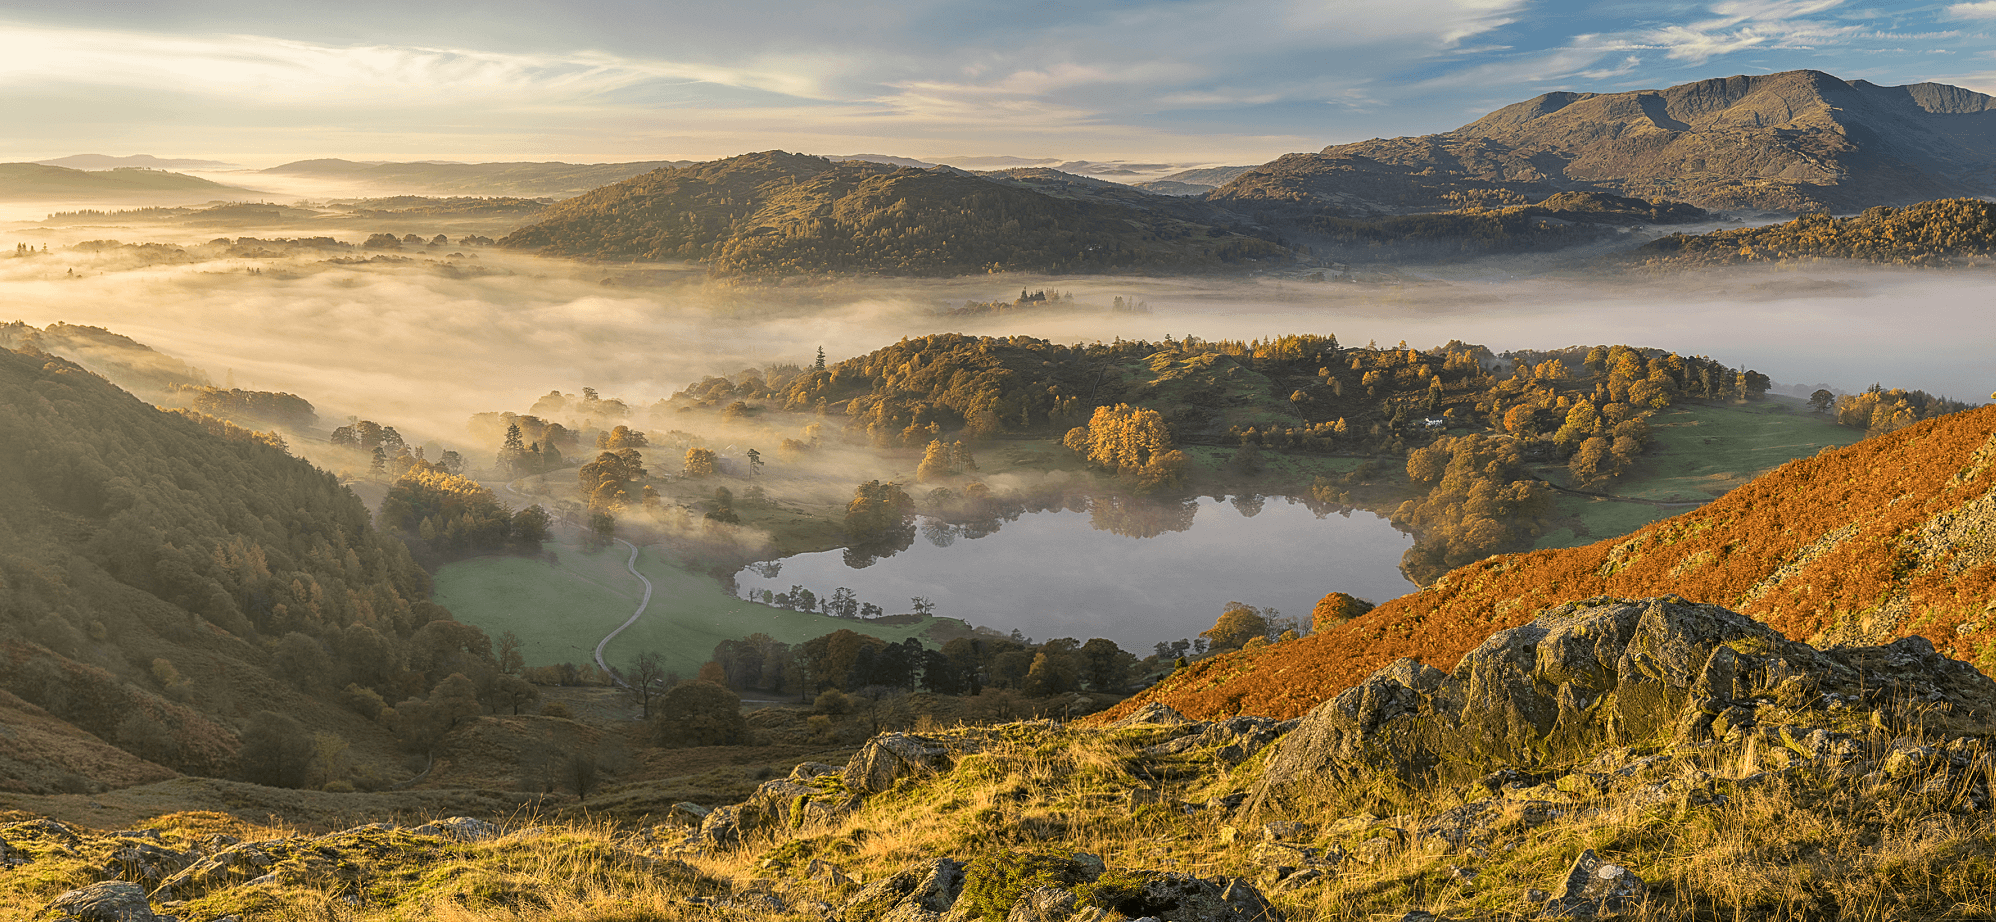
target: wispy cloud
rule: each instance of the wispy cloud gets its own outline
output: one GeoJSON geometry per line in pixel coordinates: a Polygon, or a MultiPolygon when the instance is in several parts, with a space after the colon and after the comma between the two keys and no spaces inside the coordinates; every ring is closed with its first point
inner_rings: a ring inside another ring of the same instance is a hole
{"type": "Polygon", "coordinates": [[[1980,2],[1968,2],[1952,4],[1947,9],[1947,16],[1956,19],[1973,20],[1996,19],[1996,0],[1980,0],[1980,2]]]}
{"type": "Polygon", "coordinates": [[[1711,58],[1754,49],[1813,49],[1841,42],[1867,31],[1867,26],[1819,16],[1841,5],[1844,0],[1735,0],[1711,5],[1712,18],[1684,24],[1667,26],[1644,33],[1639,40],[1647,46],[1664,51],[1669,58],[1701,64],[1711,58]]]}

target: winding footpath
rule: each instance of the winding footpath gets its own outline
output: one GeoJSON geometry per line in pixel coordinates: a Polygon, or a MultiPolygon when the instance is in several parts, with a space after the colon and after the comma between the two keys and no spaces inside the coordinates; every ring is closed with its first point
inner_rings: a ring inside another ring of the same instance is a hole
{"type": "Polygon", "coordinates": [[[596,646],[594,653],[595,662],[604,672],[612,677],[620,687],[627,687],[625,682],[611,670],[604,658],[604,649],[616,636],[636,622],[644,613],[652,597],[654,589],[652,582],[638,571],[635,566],[639,551],[637,547],[624,539],[618,538],[614,540],[630,549],[630,556],[626,565],[629,572],[644,584],[643,595],[635,611],[624,623],[604,637],[596,646]]]}
{"type": "MultiPolygon", "coordinates": [[[[604,651],[608,643],[633,624],[644,614],[653,596],[654,587],[651,581],[636,569],[635,564],[640,550],[629,541],[617,537],[617,542],[630,549],[630,556],[626,564],[626,569],[644,585],[643,594],[633,614],[622,624],[599,641],[594,650],[594,660],[598,667],[620,687],[629,687],[608,665],[604,656],[604,651]]],[[[517,487],[513,481],[504,484],[509,492],[522,496],[529,495],[517,487]]]]}

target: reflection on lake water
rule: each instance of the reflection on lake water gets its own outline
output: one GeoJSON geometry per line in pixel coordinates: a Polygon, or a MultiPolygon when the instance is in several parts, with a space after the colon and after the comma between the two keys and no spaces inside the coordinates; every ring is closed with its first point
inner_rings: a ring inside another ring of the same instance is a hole
{"type": "Polygon", "coordinates": [[[1081,512],[1071,509],[1026,513],[1013,520],[968,526],[924,518],[910,547],[856,570],[842,551],[825,551],[753,565],[737,574],[737,585],[751,599],[801,586],[823,600],[842,587],[891,614],[911,611],[910,599],[923,596],[935,603],[935,613],[1003,631],[1019,630],[1034,639],[1107,637],[1137,655],[1146,655],[1157,642],[1192,637],[1212,625],[1228,600],[1277,609],[1307,624],[1310,609],[1321,596],[1335,589],[1380,602],[1415,589],[1398,571],[1399,560],[1413,540],[1370,512],[1326,513],[1286,498],[1236,497],[1226,502],[1207,498],[1162,503],[1098,495],[1081,512]]]}

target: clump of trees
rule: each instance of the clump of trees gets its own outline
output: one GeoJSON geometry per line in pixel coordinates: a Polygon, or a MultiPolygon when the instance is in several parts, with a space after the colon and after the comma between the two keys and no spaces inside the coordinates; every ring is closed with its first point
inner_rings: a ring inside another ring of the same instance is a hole
{"type": "Polygon", "coordinates": [[[538,504],[514,511],[500,502],[491,491],[475,481],[453,474],[434,464],[417,462],[397,479],[383,499],[380,510],[380,522],[420,541],[418,548],[428,560],[445,559],[508,550],[537,554],[548,536],[552,518],[538,504]]]}
{"type": "Polygon", "coordinates": [[[316,411],[310,402],[293,394],[196,385],[177,385],[170,388],[170,393],[178,400],[185,400],[192,409],[209,415],[239,423],[273,425],[293,430],[309,429],[317,425],[316,411]]]}
{"type": "Polygon", "coordinates": [[[1515,440],[1484,436],[1444,438],[1411,454],[1407,463],[1408,479],[1429,489],[1423,498],[1405,501],[1390,517],[1394,525],[1416,532],[1417,542],[1403,555],[1402,569],[1417,583],[1426,584],[1445,571],[1499,552],[1524,548],[1546,530],[1551,509],[1551,492],[1523,469],[1523,459],[1515,440]]]}
{"type": "Polygon", "coordinates": [[[608,513],[623,507],[636,504],[654,505],[659,501],[656,491],[646,483],[649,475],[643,464],[643,455],[634,447],[599,453],[595,460],[581,466],[577,473],[578,487],[587,499],[589,509],[596,513],[608,513]]]}
{"type": "Polygon", "coordinates": [[[1182,478],[1187,456],[1175,449],[1170,428],[1157,411],[1120,404],[1111,407],[1098,407],[1087,424],[1070,429],[1062,441],[1065,446],[1105,469],[1129,481],[1138,492],[1151,492],[1178,486],[1182,478]]]}
{"type": "Polygon", "coordinates": [[[913,501],[897,483],[876,481],[859,484],[844,516],[844,526],[849,545],[845,554],[848,565],[858,567],[869,565],[874,559],[894,554],[911,546],[915,535],[913,520],[913,501]]]}
{"type": "Polygon", "coordinates": [[[1964,402],[1938,397],[1919,390],[1885,389],[1876,383],[1863,392],[1834,397],[1834,411],[1837,422],[1841,425],[1864,430],[1869,434],[1877,435],[1898,430],[1921,420],[1968,409],[1972,406],[1964,402]]]}

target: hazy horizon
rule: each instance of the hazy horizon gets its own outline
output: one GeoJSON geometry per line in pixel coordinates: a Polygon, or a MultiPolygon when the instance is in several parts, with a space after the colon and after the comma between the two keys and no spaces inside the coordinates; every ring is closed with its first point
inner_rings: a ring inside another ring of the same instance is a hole
{"type": "Polygon", "coordinates": [[[1827,0],[1784,2],[1628,3],[1425,0],[1321,6],[1288,1],[1081,3],[1025,11],[944,0],[872,8],[759,2],[717,7],[637,7],[589,0],[550,17],[543,5],[493,4],[477,15],[364,0],[327,9],[209,0],[152,8],[88,0],[0,13],[0,70],[10,89],[0,106],[14,130],[0,142],[0,161],[33,161],[82,154],[146,154],[268,166],[299,159],[620,162],[666,159],[704,160],[767,148],[939,159],[987,157],[1178,164],[1250,164],[1335,143],[1449,130],[1499,107],[1555,90],[1599,92],[1651,89],[1715,77],[1818,67],[1886,86],[1935,81],[1989,92],[1996,84],[1986,53],[1996,4],[1960,2],[1894,10],[1827,0]]]}

